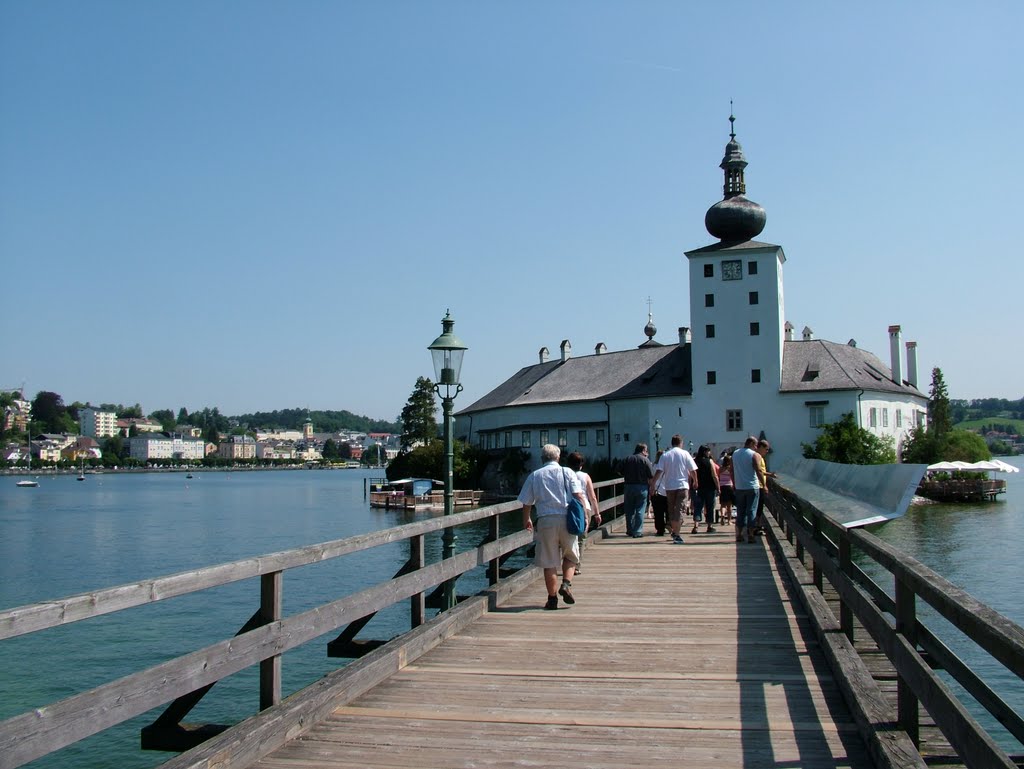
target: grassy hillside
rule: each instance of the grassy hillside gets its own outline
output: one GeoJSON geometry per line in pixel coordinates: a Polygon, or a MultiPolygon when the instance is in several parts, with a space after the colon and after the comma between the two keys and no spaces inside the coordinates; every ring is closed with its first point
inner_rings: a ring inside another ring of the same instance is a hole
{"type": "Polygon", "coordinates": [[[1014,419],[1003,417],[985,417],[966,421],[955,424],[956,428],[978,431],[993,425],[997,425],[1005,429],[1005,426],[1013,425],[1019,434],[1024,434],[1024,420],[1020,419],[1014,419]]]}

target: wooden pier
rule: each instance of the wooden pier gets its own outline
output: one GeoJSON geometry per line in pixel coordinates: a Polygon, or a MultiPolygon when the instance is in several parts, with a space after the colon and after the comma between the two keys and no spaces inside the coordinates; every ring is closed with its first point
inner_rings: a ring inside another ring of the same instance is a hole
{"type": "Polygon", "coordinates": [[[777,484],[767,534],[752,544],[735,542],[732,527],[687,536],[683,547],[652,535],[633,540],[621,534],[621,480],[597,484],[607,524],[588,541],[581,574],[573,581],[577,604],[546,612],[542,576],[534,566],[507,574],[500,564],[530,543],[515,501],[360,536],[1,612],[0,640],[245,579],[258,578],[258,610],[236,637],[0,723],[0,769],[11,769],[165,703],[172,703],[143,736],[150,748],[187,750],[164,764],[165,769],[460,767],[716,768],[801,767],[897,768],[939,766],[1011,769],[1024,763],[1003,751],[933,671],[945,669],[1017,739],[1024,739],[1024,720],[936,638],[915,614],[915,599],[928,603],[1019,678],[1024,677],[1024,630],[864,532],[831,530],[827,515],[777,484]],[[404,540],[409,544],[409,560],[391,580],[295,615],[282,614],[283,572],[404,540]],[[211,684],[252,664],[260,667],[260,712],[231,728],[185,725],[182,720],[211,684]],[[284,651],[341,629],[327,653],[359,658],[285,700],[280,689],[284,651]],[[479,544],[436,563],[425,563],[424,539],[450,527],[486,523],[489,532],[479,544]],[[360,642],[354,638],[378,610],[408,600],[412,630],[388,642],[360,642]],[[426,615],[440,584],[483,566],[491,587],[432,617],[426,615]],[[893,572],[896,597],[869,583],[850,558],[854,546],[893,572]]]}
{"type": "Polygon", "coordinates": [[[874,765],[802,611],[792,600],[763,543],[735,544],[731,527],[723,527],[716,533],[689,536],[684,547],[651,535],[639,540],[616,534],[586,551],[584,573],[573,581],[577,604],[545,612],[543,580],[531,584],[365,694],[334,709],[322,722],[253,765],[265,769],[296,767],[475,767],[572,765],[594,769],[785,766],[861,768],[874,765]]]}

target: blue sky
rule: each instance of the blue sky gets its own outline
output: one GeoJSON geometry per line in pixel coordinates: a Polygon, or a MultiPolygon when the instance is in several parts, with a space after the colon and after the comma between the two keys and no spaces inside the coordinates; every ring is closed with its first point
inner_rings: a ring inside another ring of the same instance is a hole
{"type": "Polygon", "coordinates": [[[703,228],[704,212],[721,197],[721,160],[734,99],[737,134],[747,156],[747,195],[768,210],[761,239],[784,247],[786,318],[822,339],[856,342],[888,362],[888,325],[901,324],[905,341],[917,341],[922,390],[938,365],[954,398],[1024,396],[1024,356],[1019,355],[1023,271],[1012,200],[1024,173],[1018,139],[1024,132],[1019,44],[1024,5],[1015,1],[981,3],[375,2],[8,2],[0,3],[0,254],[4,267],[5,328],[0,345],[0,386],[55,391],[70,401],[141,403],[145,410],[216,407],[229,414],[281,408],[344,409],[377,418],[396,418],[419,376],[433,376],[427,347],[448,307],[467,346],[459,406],[468,404],[566,338],[579,356],[603,341],[612,351],[641,344],[650,299],[660,342],[671,343],[689,320],[686,251],[714,242],[703,228]]]}

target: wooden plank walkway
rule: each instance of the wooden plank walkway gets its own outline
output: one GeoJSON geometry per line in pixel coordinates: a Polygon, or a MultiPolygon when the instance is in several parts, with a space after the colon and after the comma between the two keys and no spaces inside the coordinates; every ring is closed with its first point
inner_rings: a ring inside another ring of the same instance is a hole
{"type": "Polygon", "coordinates": [[[791,600],[764,542],[736,544],[731,525],[711,534],[686,535],[685,547],[654,536],[648,520],[648,535],[638,540],[616,534],[585,550],[584,572],[573,581],[577,604],[554,611],[541,610],[546,594],[540,580],[332,715],[254,765],[266,769],[338,767],[425,769],[574,766],[601,769],[714,767],[718,769],[872,767],[873,763],[798,605],[791,600]]]}

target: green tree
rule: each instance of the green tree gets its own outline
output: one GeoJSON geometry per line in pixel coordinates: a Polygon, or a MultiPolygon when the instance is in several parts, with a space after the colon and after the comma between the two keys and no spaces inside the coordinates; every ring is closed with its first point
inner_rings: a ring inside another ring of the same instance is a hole
{"type": "Polygon", "coordinates": [[[126,456],[127,447],[122,436],[117,435],[106,438],[103,442],[101,447],[102,451],[102,460],[104,465],[110,467],[119,464],[126,456]]]}
{"type": "Polygon", "coordinates": [[[176,419],[177,424],[190,424],[188,411],[185,407],[181,407],[178,412],[176,419]]]}
{"type": "Polygon", "coordinates": [[[903,443],[901,450],[901,458],[904,463],[923,464],[932,464],[941,460],[939,453],[940,443],[938,437],[924,426],[915,426],[909,432],[903,443]]]}
{"type": "Polygon", "coordinates": [[[955,429],[942,436],[940,450],[942,459],[946,461],[956,461],[975,462],[990,459],[991,453],[983,437],[971,431],[955,429]]]}
{"type": "Polygon", "coordinates": [[[940,368],[936,367],[932,369],[932,380],[929,395],[928,416],[929,430],[934,432],[936,436],[941,437],[952,429],[952,413],[946,385],[940,368]]]}
{"type": "Polygon", "coordinates": [[[173,432],[177,426],[177,422],[173,413],[170,409],[161,409],[151,413],[149,417],[161,423],[163,431],[168,432],[173,432]]]}
{"type": "MultiPolygon", "coordinates": [[[[388,466],[386,475],[390,481],[408,477],[429,478],[440,480],[444,478],[445,450],[443,441],[437,440],[427,444],[399,454],[388,466]]],[[[487,463],[477,448],[456,440],[453,445],[453,466],[455,487],[463,489],[478,488],[481,474],[487,463]]]]}
{"type": "Polygon", "coordinates": [[[401,442],[403,449],[407,449],[417,443],[428,444],[437,439],[438,431],[436,416],[436,404],[434,395],[433,384],[429,378],[419,376],[416,381],[414,389],[400,415],[402,425],[401,442]]]}
{"type": "Polygon", "coordinates": [[[337,459],[341,458],[341,451],[336,441],[332,438],[328,438],[324,443],[321,454],[326,459],[337,459]]]}
{"type": "Polygon", "coordinates": [[[896,457],[894,442],[891,436],[879,437],[857,425],[851,411],[842,416],[838,422],[824,425],[819,436],[813,444],[802,444],[804,457],[840,463],[865,465],[895,463],[896,457]]]}
{"type": "Polygon", "coordinates": [[[31,409],[33,428],[36,432],[63,433],[75,433],[79,429],[59,394],[47,391],[39,391],[32,403],[31,409]]]}

